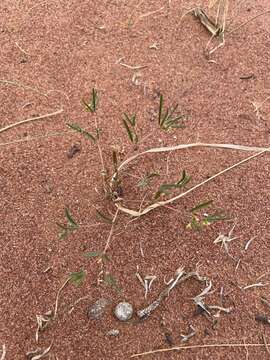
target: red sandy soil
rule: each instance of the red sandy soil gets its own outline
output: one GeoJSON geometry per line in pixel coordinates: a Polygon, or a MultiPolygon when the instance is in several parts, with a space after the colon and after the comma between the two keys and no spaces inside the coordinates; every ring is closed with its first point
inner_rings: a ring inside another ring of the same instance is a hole
{"type": "MultiPolygon", "coordinates": [[[[226,44],[207,58],[204,50],[211,36],[191,14],[180,17],[195,4],[190,1],[74,1],[16,1],[2,0],[0,6],[1,67],[0,74],[1,128],[21,120],[63,109],[61,114],[13,128],[0,134],[1,222],[0,343],[6,346],[6,359],[25,359],[28,351],[47,347],[54,341],[47,359],[127,359],[134,353],[170,347],[164,333],[169,332],[175,345],[182,345],[180,334],[186,334],[191,323],[197,333],[187,344],[263,343],[263,337],[270,343],[270,326],[254,321],[257,314],[270,314],[270,309],[260,301],[263,295],[270,300],[269,285],[243,290],[239,288],[258,281],[266,285],[269,281],[269,176],[270,162],[266,152],[210,182],[167,208],[158,209],[132,222],[129,216],[119,213],[108,253],[111,259],[106,268],[115,278],[122,291],[118,292],[104,283],[97,284],[101,265],[82,256],[83,252],[103,250],[111,227],[97,218],[95,207],[108,214],[115,212],[115,205],[103,198],[99,159],[96,147],[88,140],[68,129],[65,123],[76,122],[93,132],[93,116],[82,109],[81,99],[88,96],[93,87],[98,89],[100,100],[97,116],[102,133],[101,143],[107,167],[111,166],[111,154],[114,147],[120,149],[123,160],[132,150],[121,122],[122,112],[137,113],[139,137],[150,134],[139,147],[140,151],[153,147],[196,142],[227,143],[269,147],[269,120],[270,100],[260,108],[261,117],[256,116],[252,102],[260,103],[269,96],[270,14],[266,13],[225,37],[226,44]],[[200,274],[211,279],[215,291],[206,297],[206,304],[220,304],[220,288],[227,295],[222,306],[234,308],[230,314],[221,313],[215,326],[202,315],[195,316],[193,299],[204,287],[193,279],[179,285],[151,316],[143,322],[120,323],[113,317],[112,308],[119,300],[128,300],[139,310],[155,299],[164,287],[164,278],[169,280],[180,265],[188,271],[195,270],[198,263],[200,274]],[[227,234],[234,222],[223,221],[197,232],[186,229],[190,209],[199,201],[214,200],[214,209],[222,208],[236,223],[233,235],[237,237],[229,246],[231,255],[242,260],[239,267],[214,240],[220,233],[227,234]],[[185,128],[164,134],[157,127],[158,93],[163,93],[167,105],[178,103],[182,112],[189,115],[185,128]],[[36,316],[53,308],[58,290],[70,273],[82,269],[88,273],[80,288],[68,283],[61,293],[57,317],[40,336],[39,343],[35,343],[36,316]],[[64,239],[59,240],[57,222],[65,222],[64,211],[66,205],[81,226],[64,239]],[[99,321],[87,319],[87,308],[101,297],[109,298],[112,305],[99,321]],[[144,290],[135,276],[138,267],[142,275],[157,275],[148,299],[144,299],[144,290]],[[66,155],[75,143],[82,149],[71,158],[66,155]],[[116,338],[105,335],[109,329],[120,329],[120,335],[116,338]],[[148,66],[135,71],[118,63],[121,57],[128,66],[148,66]],[[73,312],[69,314],[70,306],[84,296],[88,297],[76,305],[73,312]],[[246,241],[256,236],[247,251],[243,252],[246,241]],[[131,78],[140,73],[140,85],[135,85],[131,78]],[[249,80],[240,78],[253,75],[249,80]],[[157,43],[157,49],[149,47],[157,43]]],[[[141,176],[148,170],[159,170],[167,179],[175,181],[183,169],[193,176],[190,187],[253,153],[233,150],[197,148],[147,156],[133,162],[123,172],[124,198],[131,208],[138,208],[142,195],[136,187],[134,176],[141,176]]],[[[266,346],[254,347],[207,348],[148,355],[144,359],[268,359],[266,346]]],[[[229,29],[235,29],[244,22],[269,9],[267,1],[229,2],[229,29]]],[[[160,179],[154,179],[153,184],[157,187],[160,179]]],[[[207,1],[201,4],[206,9],[207,1]]]]}

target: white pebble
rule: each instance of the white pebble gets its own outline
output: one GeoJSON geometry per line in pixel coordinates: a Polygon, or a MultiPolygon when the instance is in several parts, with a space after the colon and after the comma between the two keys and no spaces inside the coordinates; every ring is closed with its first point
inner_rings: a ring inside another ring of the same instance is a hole
{"type": "Polygon", "coordinates": [[[116,307],[114,311],[114,313],[117,319],[118,319],[121,321],[127,321],[132,317],[133,313],[133,308],[131,304],[127,302],[120,302],[116,307]]]}

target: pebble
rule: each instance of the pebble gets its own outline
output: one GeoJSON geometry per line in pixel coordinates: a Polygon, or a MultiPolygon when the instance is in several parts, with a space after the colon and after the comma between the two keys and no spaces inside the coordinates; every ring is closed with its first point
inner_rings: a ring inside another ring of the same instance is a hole
{"type": "Polygon", "coordinates": [[[88,315],[89,319],[97,319],[101,318],[104,312],[107,305],[109,305],[110,301],[109,300],[104,298],[100,298],[91,306],[90,307],[88,311],[88,315]]]}
{"type": "Polygon", "coordinates": [[[120,333],[121,332],[117,329],[111,329],[113,330],[109,330],[107,333],[108,336],[114,336],[115,337],[119,335],[120,333]]]}
{"type": "Polygon", "coordinates": [[[117,319],[121,321],[127,321],[132,317],[133,313],[133,308],[131,304],[127,302],[120,302],[115,308],[114,313],[117,319]]]}

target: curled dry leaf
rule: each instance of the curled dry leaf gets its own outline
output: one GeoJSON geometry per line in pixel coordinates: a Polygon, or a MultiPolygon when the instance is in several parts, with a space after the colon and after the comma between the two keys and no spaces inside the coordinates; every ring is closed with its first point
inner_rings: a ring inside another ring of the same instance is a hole
{"type": "Polygon", "coordinates": [[[27,352],[26,354],[27,360],[38,360],[42,358],[43,357],[48,354],[52,346],[53,342],[51,342],[50,346],[47,348],[43,350],[39,348],[33,351],[27,352]]]}
{"type": "Polygon", "coordinates": [[[37,323],[37,328],[35,336],[36,341],[38,344],[39,336],[39,332],[43,331],[47,326],[52,319],[53,319],[53,315],[52,311],[49,311],[43,315],[36,315],[37,323]]]}

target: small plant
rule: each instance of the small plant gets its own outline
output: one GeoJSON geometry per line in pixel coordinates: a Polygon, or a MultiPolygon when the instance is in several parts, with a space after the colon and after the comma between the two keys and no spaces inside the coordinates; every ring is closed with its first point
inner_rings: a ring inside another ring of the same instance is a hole
{"type": "Polygon", "coordinates": [[[106,269],[106,265],[110,260],[109,256],[105,253],[100,251],[94,251],[83,254],[84,257],[89,258],[95,258],[99,260],[101,264],[102,270],[100,273],[101,277],[98,282],[103,282],[107,285],[113,288],[118,292],[122,291],[120,287],[118,285],[116,280],[113,275],[105,270],[106,269]]]}
{"type": "Polygon", "coordinates": [[[136,114],[128,115],[125,112],[122,121],[124,126],[127,132],[129,139],[133,144],[137,144],[138,142],[138,136],[135,129],[136,123],[136,114]]]}
{"type": "Polygon", "coordinates": [[[201,214],[199,211],[203,209],[207,208],[212,205],[213,201],[209,200],[210,201],[203,202],[198,204],[190,210],[191,216],[192,216],[191,220],[186,227],[189,229],[196,230],[200,230],[202,227],[211,225],[213,223],[219,221],[226,220],[227,218],[224,214],[217,212],[216,212],[212,214],[205,213],[201,214]]]}
{"type": "Polygon", "coordinates": [[[184,115],[175,115],[176,110],[177,112],[178,104],[174,107],[170,108],[167,108],[164,112],[163,107],[163,97],[161,94],[160,96],[159,110],[158,123],[159,125],[162,130],[167,131],[171,129],[182,128],[184,127],[183,122],[182,124],[183,120],[187,117],[184,115]]]}
{"type": "Polygon", "coordinates": [[[82,102],[84,106],[86,111],[88,111],[92,113],[96,112],[99,99],[97,93],[97,91],[94,87],[92,90],[92,95],[90,101],[88,102],[83,99],[82,98],[82,102]]]}
{"type": "Polygon", "coordinates": [[[58,223],[57,222],[57,226],[61,229],[61,231],[59,235],[60,239],[62,239],[66,238],[69,233],[79,228],[79,226],[75,221],[69,211],[68,208],[65,208],[65,216],[67,220],[67,224],[65,225],[58,223]]]}
{"type": "Polygon", "coordinates": [[[162,196],[169,195],[172,190],[178,189],[186,185],[191,179],[191,177],[186,174],[185,170],[183,170],[181,178],[176,182],[174,183],[168,183],[160,185],[159,190],[155,193],[154,198],[156,200],[160,198],[162,196]]]}

